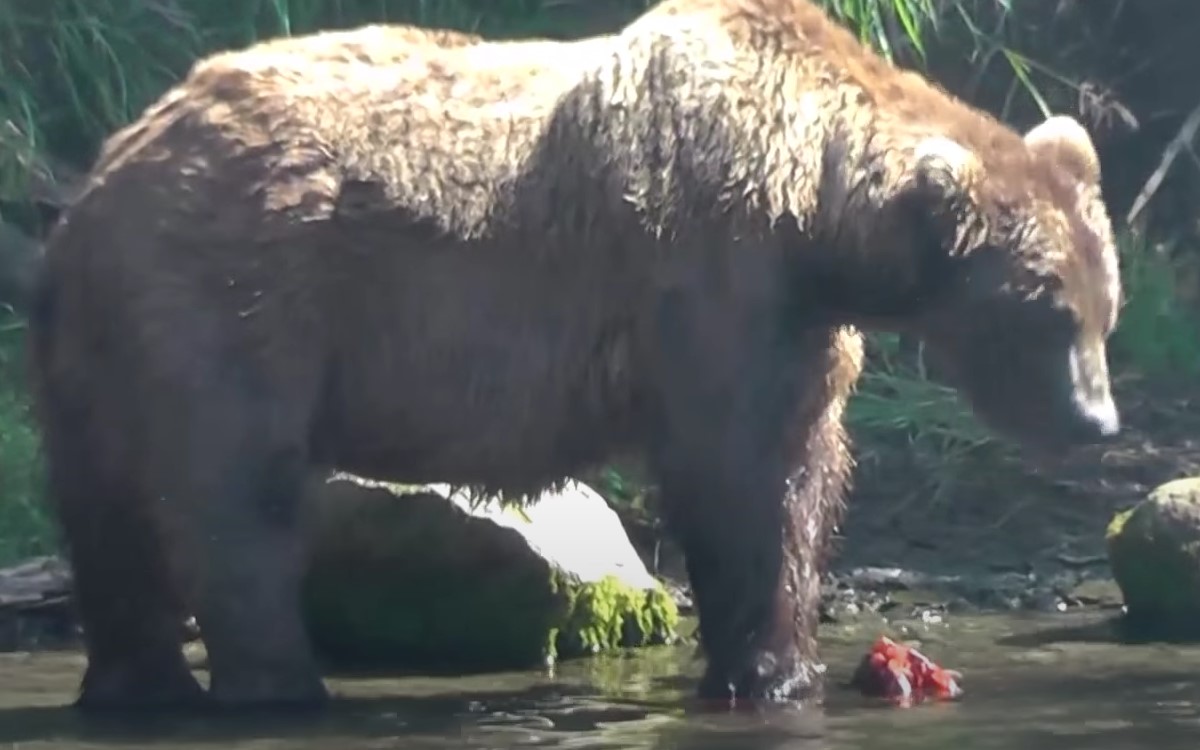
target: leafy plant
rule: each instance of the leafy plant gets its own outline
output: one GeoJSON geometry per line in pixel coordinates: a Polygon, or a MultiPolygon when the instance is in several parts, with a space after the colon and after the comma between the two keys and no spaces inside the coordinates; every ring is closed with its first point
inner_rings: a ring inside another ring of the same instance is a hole
{"type": "Polygon", "coordinates": [[[1136,369],[1140,374],[1151,377],[1193,379],[1200,375],[1200,315],[1195,308],[1182,299],[1178,291],[1178,268],[1169,243],[1150,244],[1142,235],[1126,234],[1120,243],[1122,270],[1127,299],[1112,341],[1113,357],[1120,363],[1136,369]]]}

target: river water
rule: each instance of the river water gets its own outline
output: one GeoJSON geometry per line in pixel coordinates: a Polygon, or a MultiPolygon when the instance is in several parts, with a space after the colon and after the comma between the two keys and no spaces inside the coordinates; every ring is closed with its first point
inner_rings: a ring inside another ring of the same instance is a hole
{"type": "Polygon", "coordinates": [[[924,651],[946,666],[963,670],[966,694],[961,701],[900,709],[874,703],[840,686],[879,630],[878,623],[825,629],[821,635],[832,682],[824,707],[731,712],[700,711],[690,698],[701,666],[690,647],[654,648],[633,656],[583,660],[562,664],[553,676],[538,672],[433,678],[361,676],[330,679],[337,701],[319,716],[84,718],[64,706],[72,698],[84,661],[75,651],[0,655],[0,748],[19,750],[149,747],[171,750],[223,747],[235,750],[404,748],[408,750],[543,748],[547,750],[653,749],[658,750],[828,750],[855,749],[988,750],[996,748],[1027,750],[1169,750],[1200,747],[1200,647],[1109,643],[1093,615],[966,616],[898,635],[921,638],[924,651]]]}

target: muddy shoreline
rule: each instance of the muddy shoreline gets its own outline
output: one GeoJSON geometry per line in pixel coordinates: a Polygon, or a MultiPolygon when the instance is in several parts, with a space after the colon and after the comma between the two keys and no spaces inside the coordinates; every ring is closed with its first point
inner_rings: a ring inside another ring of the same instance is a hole
{"type": "MultiPolygon", "coordinates": [[[[837,560],[823,579],[821,615],[823,623],[847,624],[880,617],[889,622],[916,620],[927,623],[943,622],[958,616],[1011,612],[1064,613],[1085,610],[1107,610],[1118,614],[1122,607],[1121,593],[1109,571],[1106,556],[1059,557],[1056,564],[1041,564],[1023,569],[973,570],[960,558],[944,554],[932,572],[899,565],[856,565],[837,560]]],[[[692,614],[690,594],[682,568],[682,558],[661,544],[658,550],[659,576],[685,614],[692,614]]],[[[872,547],[872,539],[861,537],[854,546],[872,547]]]]}

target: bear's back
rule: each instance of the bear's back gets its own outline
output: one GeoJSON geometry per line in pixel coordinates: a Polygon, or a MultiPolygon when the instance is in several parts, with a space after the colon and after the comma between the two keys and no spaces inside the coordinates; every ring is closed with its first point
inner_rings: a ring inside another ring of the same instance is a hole
{"type": "Polygon", "coordinates": [[[382,209],[397,207],[459,235],[478,234],[504,186],[517,176],[539,143],[560,99],[601,63],[612,44],[609,36],[571,42],[546,40],[490,41],[451,31],[380,25],[263,42],[241,50],[218,53],[196,63],[185,79],[105,144],[92,172],[108,177],[130,166],[141,172],[138,182],[157,191],[175,182],[181,170],[188,172],[188,195],[221,194],[225,182],[249,180],[247,163],[255,164],[253,180],[265,185],[296,184],[298,179],[327,184],[325,206],[337,201],[340,184],[369,184],[373,195],[385,197],[382,209]],[[199,148],[205,157],[181,168],[183,158],[194,158],[199,148]]]}

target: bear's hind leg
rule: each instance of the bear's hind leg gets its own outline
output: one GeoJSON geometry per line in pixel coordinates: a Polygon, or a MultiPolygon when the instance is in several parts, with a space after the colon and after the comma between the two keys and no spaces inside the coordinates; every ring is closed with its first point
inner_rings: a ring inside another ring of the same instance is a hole
{"type": "Polygon", "coordinates": [[[186,663],[182,651],[183,622],[187,611],[178,598],[157,520],[151,514],[152,502],[110,466],[102,468],[95,452],[82,443],[84,425],[63,423],[50,421],[43,432],[49,467],[48,495],[57,512],[73,574],[74,602],[82,624],[87,664],[76,706],[85,710],[123,710],[188,707],[203,701],[204,693],[186,663]]]}
{"type": "Polygon", "coordinates": [[[302,415],[288,409],[280,389],[251,388],[214,379],[185,401],[181,395],[174,410],[164,410],[156,463],[176,522],[172,535],[179,549],[182,572],[208,654],[211,700],[219,707],[254,708],[305,708],[322,704],[328,697],[300,615],[300,590],[305,560],[300,522],[300,504],[307,463],[302,415]]]}

